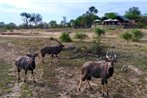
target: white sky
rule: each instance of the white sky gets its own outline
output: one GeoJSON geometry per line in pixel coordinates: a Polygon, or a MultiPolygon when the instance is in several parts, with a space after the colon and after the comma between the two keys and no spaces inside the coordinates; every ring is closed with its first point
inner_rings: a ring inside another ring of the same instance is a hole
{"type": "Polygon", "coordinates": [[[129,8],[134,6],[139,7],[140,11],[144,13],[147,13],[147,0],[127,0],[129,1],[123,0],[100,0],[102,1],[94,0],[0,0],[0,11],[1,13],[0,18],[0,22],[3,21],[7,23],[12,22],[16,23],[17,24],[21,24],[22,22],[21,18],[20,13],[24,12],[33,13],[39,13],[43,16],[43,20],[47,22],[48,22],[51,20],[57,20],[57,22],[59,22],[61,21],[63,16],[67,16],[67,20],[74,19],[83,14],[87,11],[90,6],[95,6],[98,10],[98,16],[103,16],[104,13],[109,12],[116,12],[120,14],[124,14],[129,8]]]}

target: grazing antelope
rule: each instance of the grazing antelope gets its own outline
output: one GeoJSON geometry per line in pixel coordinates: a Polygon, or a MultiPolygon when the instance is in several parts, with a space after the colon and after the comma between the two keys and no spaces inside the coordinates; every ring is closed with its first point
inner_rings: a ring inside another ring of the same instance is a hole
{"type": "Polygon", "coordinates": [[[51,62],[53,61],[53,57],[55,54],[58,59],[58,55],[62,50],[64,46],[64,45],[55,39],[54,40],[58,43],[60,44],[58,45],[53,45],[44,47],[39,51],[41,51],[42,61],[44,64],[44,58],[46,54],[51,54],[52,59],[51,62]]]}
{"type": "Polygon", "coordinates": [[[34,71],[32,70],[34,70],[36,66],[35,61],[35,57],[39,56],[38,55],[38,53],[36,52],[33,54],[29,52],[28,52],[27,56],[20,56],[20,57],[16,59],[15,64],[17,68],[18,76],[18,81],[21,80],[20,75],[21,70],[24,69],[25,71],[25,75],[24,82],[26,82],[27,72],[29,69],[31,71],[33,78],[34,83],[36,83],[35,79],[34,78],[34,71]]]}
{"type": "Polygon", "coordinates": [[[91,90],[92,90],[92,88],[89,82],[92,78],[92,77],[97,78],[101,78],[102,89],[102,93],[104,97],[104,86],[105,88],[108,96],[107,81],[107,79],[113,75],[114,69],[114,62],[116,62],[116,55],[114,54],[110,56],[108,56],[108,51],[106,55],[106,60],[96,61],[89,61],[85,63],[82,67],[82,77],[79,84],[78,90],[80,91],[81,86],[82,82],[83,81],[87,80],[87,82],[91,90]]]}

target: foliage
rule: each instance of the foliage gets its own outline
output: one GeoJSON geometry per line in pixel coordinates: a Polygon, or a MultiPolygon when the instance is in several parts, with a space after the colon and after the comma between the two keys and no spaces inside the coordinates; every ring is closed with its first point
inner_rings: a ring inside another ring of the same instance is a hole
{"type": "Polygon", "coordinates": [[[145,16],[141,16],[138,20],[138,21],[136,25],[137,28],[145,28],[147,25],[147,16],[143,15],[145,16]]]}
{"type": "Polygon", "coordinates": [[[65,32],[61,34],[63,35],[60,36],[61,41],[64,42],[71,42],[72,41],[69,34],[65,32]]]}
{"type": "Polygon", "coordinates": [[[95,31],[98,36],[102,36],[100,35],[105,34],[105,31],[103,29],[97,28],[96,27],[95,31]]]}
{"type": "Polygon", "coordinates": [[[105,31],[103,29],[97,28],[96,27],[95,32],[98,38],[98,42],[100,43],[100,39],[102,34],[105,34],[105,31]]]}
{"type": "Polygon", "coordinates": [[[140,18],[141,12],[140,12],[138,7],[132,7],[130,8],[129,9],[129,10],[125,12],[125,16],[129,19],[135,19],[135,20],[139,18],[140,18]]]}
{"type": "Polygon", "coordinates": [[[10,23],[5,25],[7,27],[5,28],[11,30],[17,28],[16,24],[13,23],[10,23]]]}
{"type": "Polygon", "coordinates": [[[80,39],[81,42],[83,38],[84,39],[88,37],[86,34],[82,33],[76,33],[75,36],[75,38],[80,39]]]}
{"type": "Polygon", "coordinates": [[[36,13],[32,13],[29,21],[34,23],[35,25],[35,26],[40,22],[42,21],[42,16],[40,14],[36,13]]]}
{"type": "Polygon", "coordinates": [[[88,13],[93,14],[99,13],[98,12],[98,11],[94,6],[90,6],[92,7],[89,7],[89,9],[88,13]]]}
{"type": "Polygon", "coordinates": [[[24,12],[19,15],[22,16],[24,23],[27,29],[28,27],[29,21],[31,17],[31,14],[24,12]]]}
{"type": "Polygon", "coordinates": [[[105,13],[105,17],[109,18],[110,19],[116,19],[117,17],[116,13],[112,12],[108,13],[105,13]]]}
{"type": "Polygon", "coordinates": [[[122,34],[123,39],[127,40],[127,43],[128,45],[128,41],[132,40],[133,41],[139,41],[141,37],[142,38],[143,37],[143,33],[139,30],[132,30],[130,33],[126,32],[122,34]]]}
{"type": "Polygon", "coordinates": [[[143,37],[143,33],[139,30],[133,30],[132,33],[133,37],[132,38],[133,41],[139,41],[139,39],[143,37]]]}
{"type": "Polygon", "coordinates": [[[24,12],[19,15],[22,16],[24,23],[27,29],[29,27],[29,23],[33,23],[32,22],[36,25],[35,26],[42,21],[42,16],[41,15],[37,13],[32,13],[32,14],[24,12]]]}
{"type": "Polygon", "coordinates": [[[66,27],[67,25],[66,17],[64,16],[63,15],[63,19],[60,24],[62,28],[63,27],[66,27]]]}
{"type": "Polygon", "coordinates": [[[91,27],[92,24],[94,20],[98,19],[100,18],[96,15],[95,15],[98,11],[95,7],[91,6],[93,7],[90,7],[88,11],[74,20],[72,20],[70,21],[72,26],[72,27],[77,28],[87,28],[91,27]]]}
{"type": "Polygon", "coordinates": [[[126,32],[122,34],[123,40],[124,38],[127,42],[127,46],[128,45],[128,41],[132,39],[132,35],[133,34],[126,32]]]}
{"type": "Polygon", "coordinates": [[[57,22],[53,20],[49,22],[49,27],[53,28],[57,28],[58,26],[57,22]]]}

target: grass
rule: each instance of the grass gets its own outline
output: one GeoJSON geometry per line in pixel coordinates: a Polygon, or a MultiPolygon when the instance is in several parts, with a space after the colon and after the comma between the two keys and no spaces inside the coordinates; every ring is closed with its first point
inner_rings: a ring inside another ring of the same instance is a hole
{"type": "MultiPolygon", "coordinates": [[[[80,70],[82,65],[87,61],[92,60],[96,60],[96,58],[94,57],[87,57],[87,60],[85,57],[76,59],[63,59],[66,58],[70,55],[70,56],[74,56],[82,52],[83,52],[81,48],[81,50],[75,52],[63,51],[59,54],[60,59],[61,58],[59,63],[56,63],[50,64],[51,57],[46,55],[45,60],[46,64],[42,64],[40,61],[40,57],[37,62],[37,64],[38,64],[35,70],[35,76],[37,79],[37,83],[35,84],[32,83],[32,80],[28,80],[28,83],[24,83],[21,87],[21,98],[54,98],[61,97],[61,94],[65,93],[66,94],[72,98],[92,98],[100,94],[101,92],[101,87],[100,80],[94,79],[91,81],[99,86],[93,86],[94,90],[95,91],[89,91],[88,89],[84,89],[84,92],[78,93],[77,91],[77,87],[79,82],[81,70],[80,70]]],[[[115,71],[113,77],[108,80],[108,85],[110,93],[113,98],[138,98],[142,97],[143,98],[147,92],[145,85],[147,85],[145,80],[146,76],[146,64],[147,66],[146,60],[147,56],[146,51],[146,46],[145,44],[140,42],[138,43],[130,43],[130,46],[125,46],[125,42],[120,39],[119,35],[111,39],[111,35],[116,34],[117,34],[115,30],[112,31],[107,33],[102,40],[102,45],[107,46],[109,47],[103,47],[105,48],[101,50],[105,50],[113,51],[117,54],[118,60],[118,61],[115,65],[115,71]],[[119,69],[125,64],[132,65],[137,68],[144,74],[140,75],[139,75],[135,72],[134,71],[129,69],[128,73],[123,72],[119,69]]],[[[37,38],[33,37],[35,38],[1,38],[0,41],[0,47],[1,47],[6,50],[9,45],[8,43],[12,43],[13,44],[10,48],[14,51],[16,52],[12,53],[8,50],[5,52],[5,56],[10,63],[8,64],[4,61],[0,61],[0,96],[10,93],[16,81],[15,80],[15,76],[11,75],[8,75],[9,71],[9,69],[13,68],[14,60],[8,58],[12,58],[14,55],[14,59],[18,56],[26,54],[28,50],[32,45],[35,50],[39,50],[41,47],[53,44],[57,44],[56,42],[52,41],[51,41],[47,38],[37,38]],[[14,49],[17,48],[16,50],[14,49]]],[[[73,44],[78,48],[85,47],[90,47],[92,46],[92,42],[84,40],[83,42],[77,42],[73,41],[72,44],[73,44]]],[[[87,86],[86,82],[84,85],[87,86]]],[[[68,43],[65,44],[68,45],[68,43]]],[[[3,56],[0,59],[1,60],[3,56]]],[[[84,87],[87,88],[89,87],[84,87]]]]}
{"type": "Polygon", "coordinates": [[[11,92],[11,89],[14,85],[15,80],[15,76],[11,75],[7,75],[9,74],[9,71],[8,71],[11,66],[11,65],[8,64],[2,61],[0,61],[0,96],[4,95],[11,92]]]}
{"type": "Polygon", "coordinates": [[[27,98],[32,96],[33,95],[32,90],[34,89],[30,89],[29,85],[25,83],[25,84],[22,85],[21,90],[21,98],[27,98]]]}

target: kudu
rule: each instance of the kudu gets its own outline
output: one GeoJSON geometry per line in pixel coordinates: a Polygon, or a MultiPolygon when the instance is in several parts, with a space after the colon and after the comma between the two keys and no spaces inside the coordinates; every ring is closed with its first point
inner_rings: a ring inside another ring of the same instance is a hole
{"type": "Polygon", "coordinates": [[[44,47],[39,51],[41,51],[42,61],[44,64],[44,58],[46,54],[51,54],[52,59],[51,62],[53,61],[53,58],[55,54],[58,59],[58,55],[62,50],[64,46],[62,43],[55,39],[51,39],[54,40],[58,43],[60,44],[58,45],[53,45],[44,47]]]}
{"type": "Polygon", "coordinates": [[[38,54],[37,52],[33,53],[28,52],[27,56],[21,56],[16,59],[15,64],[17,68],[18,76],[18,81],[21,80],[20,75],[21,70],[24,69],[25,73],[24,83],[25,81],[26,83],[27,71],[30,70],[31,71],[33,78],[34,83],[36,83],[34,76],[34,70],[36,66],[35,59],[36,56],[37,58],[38,54]]]}
{"type": "Polygon", "coordinates": [[[82,67],[82,79],[81,77],[78,89],[80,92],[81,85],[83,80],[84,82],[86,79],[89,86],[91,90],[92,88],[89,82],[92,78],[92,77],[97,78],[101,78],[102,89],[102,93],[104,97],[104,86],[105,88],[108,96],[107,81],[107,79],[113,75],[114,69],[114,62],[116,62],[116,56],[114,53],[113,56],[108,56],[108,51],[106,55],[106,60],[96,61],[89,61],[85,63],[82,67]]]}

